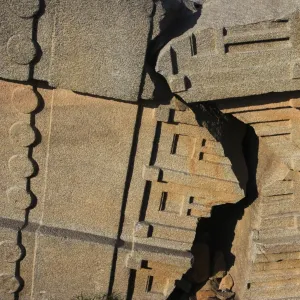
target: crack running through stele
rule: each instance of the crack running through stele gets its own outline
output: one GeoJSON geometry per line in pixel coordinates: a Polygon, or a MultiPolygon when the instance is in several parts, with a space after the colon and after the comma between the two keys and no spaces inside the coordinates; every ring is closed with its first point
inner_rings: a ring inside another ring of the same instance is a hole
{"type": "MultiPolygon", "coordinates": [[[[243,219],[246,208],[251,206],[258,196],[256,180],[256,175],[258,160],[258,152],[259,140],[252,127],[243,123],[235,118],[231,115],[224,115],[212,101],[205,103],[196,103],[189,106],[194,112],[199,125],[206,127],[216,140],[222,144],[225,153],[232,163],[232,168],[235,174],[240,181],[240,185],[245,187],[245,198],[234,204],[225,204],[212,207],[211,217],[207,218],[200,218],[198,224],[195,238],[191,252],[195,258],[202,260],[202,265],[209,264],[209,274],[206,276],[214,277],[214,258],[217,253],[223,253],[227,271],[233,267],[235,262],[235,256],[232,252],[233,243],[235,238],[235,232],[238,222],[243,219]],[[197,253],[193,253],[193,249],[200,249],[195,246],[200,244],[205,245],[209,250],[209,255],[204,257],[197,258],[197,253]],[[205,263],[205,259],[210,260],[205,263]]],[[[189,296],[195,297],[196,292],[207,283],[208,278],[201,283],[193,283],[189,296]]],[[[180,289],[176,287],[167,300],[172,300],[181,299],[185,293],[180,289]]],[[[182,278],[186,278],[191,268],[182,278]]]]}

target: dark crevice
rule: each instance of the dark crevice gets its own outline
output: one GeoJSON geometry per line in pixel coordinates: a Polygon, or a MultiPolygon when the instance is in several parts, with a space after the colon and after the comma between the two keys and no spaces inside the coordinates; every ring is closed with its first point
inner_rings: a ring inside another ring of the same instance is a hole
{"type": "Polygon", "coordinates": [[[21,250],[21,256],[17,262],[16,261],[15,277],[18,281],[19,282],[19,286],[18,290],[14,293],[14,300],[18,300],[20,299],[19,295],[20,291],[24,288],[24,281],[20,273],[21,267],[20,269],[21,262],[24,258],[26,255],[26,250],[22,243],[22,234],[21,229],[20,229],[17,234],[17,244],[21,250]]]}
{"type": "Polygon", "coordinates": [[[202,219],[199,221],[196,235],[195,242],[200,242],[204,232],[210,235],[210,247],[215,250],[221,250],[225,256],[228,269],[229,269],[233,266],[235,259],[234,255],[231,253],[232,243],[234,239],[236,225],[239,220],[241,220],[244,214],[244,210],[252,204],[256,200],[258,195],[256,181],[256,170],[258,161],[257,157],[258,153],[258,138],[253,129],[249,126],[247,129],[247,133],[244,140],[243,147],[247,165],[249,178],[247,185],[245,198],[235,204],[226,204],[213,207],[211,217],[206,219],[202,219]]]}
{"type": "Polygon", "coordinates": [[[248,179],[247,165],[243,151],[243,143],[247,130],[248,126],[231,115],[224,115],[213,102],[203,102],[201,103],[194,103],[189,105],[194,113],[199,126],[206,127],[211,134],[222,146],[224,151],[224,155],[229,158],[234,173],[239,182],[240,186],[243,190],[246,190],[246,186],[248,179]]]}
{"type": "MultiPolygon", "coordinates": [[[[190,106],[193,111],[200,126],[206,127],[216,140],[222,144],[225,154],[231,161],[233,170],[237,177],[244,181],[246,177],[248,179],[245,183],[245,197],[235,204],[226,204],[212,207],[211,217],[207,218],[200,218],[198,224],[194,244],[204,243],[208,245],[210,250],[210,261],[211,271],[210,276],[213,276],[213,260],[214,255],[217,251],[221,251],[224,255],[227,271],[234,265],[235,260],[235,256],[232,252],[232,248],[235,235],[235,231],[238,221],[242,219],[246,208],[248,207],[257,199],[258,193],[257,189],[256,176],[258,160],[258,152],[259,140],[252,127],[241,122],[230,115],[226,115],[222,114],[214,103],[197,103],[190,106]],[[245,164],[241,170],[239,170],[243,160],[245,164]],[[241,171],[245,172],[247,176],[243,175],[241,171]],[[240,150],[240,154],[236,153],[240,150]]],[[[183,296],[184,292],[176,287],[167,300],[176,300],[183,296]]],[[[194,293],[206,283],[201,284],[194,284],[191,293],[194,293]]]]}
{"type": "Polygon", "coordinates": [[[136,270],[131,269],[130,272],[129,278],[127,291],[127,295],[126,300],[131,300],[133,296],[134,292],[135,281],[136,277],[136,270]]]}
{"type": "MultiPolygon", "coordinates": [[[[201,14],[201,10],[202,6],[196,0],[188,0],[184,1],[180,0],[162,0],[161,4],[164,11],[164,15],[159,22],[160,33],[155,37],[151,36],[152,40],[149,41],[146,56],[145,70],[153,83],[154,87],[152,103],[161,104],[168,104],[173,96],[169,86],[165,78],[160,74],[155,71],[158,56],[161,50],[168,42],[184,33],[195,25],[201,14]],[[198,7],[192,10],[191,6],[195,5],[198,7]],[[191,5],[187,5],[183,2],[191,3],[191,5]]],[[[176,53],[173,49],[173,72],[178,74],[178,69],[176,61],[176,53]]],[[[144,79],[142,82],[142,87],[140,95],[142,99],[142,94],[144,87],[144,79]]],[[[159,1],[154,1],[156,7],[159,1]]]]}

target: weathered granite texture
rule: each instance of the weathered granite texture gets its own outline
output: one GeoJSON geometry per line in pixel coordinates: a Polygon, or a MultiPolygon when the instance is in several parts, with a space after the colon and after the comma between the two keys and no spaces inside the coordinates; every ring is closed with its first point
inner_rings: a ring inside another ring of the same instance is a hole
{"type": "Polygon", "coordinates": [[[298,222],[299,216],[299,160],[300,156],[299,143],[299,119],[300,115],[299,108],[299,92],[282,95],[272,95],[265,97],[259,96],[247,99],[226,101],[217,103],[219,107],[224,113],[234,115],[235,117],[252,126],[258,138],[258,155],[256,180],[258,192],[258,198],[253,205],[246,209],[245,215],[236,228],[234,244],[232,251],[237,258],[231,271],[236,279],[235,289],[241,299],[296,299],[300,296],[299,289],[293,287],[299,286],[299,226],[298,222]]]}
{"type": "MultiPolygon", "coordinates": [[[[10,232],[11,238],[6,237],[1,240],[4,247],[9,241],[12,251],[8,254],[10,270],[0,269],[2,273],[17,279],[11,279],[10,284],[20,288],[17,293],[23,299],[68,299],[81,293],[106,292],[112,290],[136,299],[165,299],[173,289],[175,282],[190,268],[192,256],[188,252],[192,246],[199,217],[209,217],[212,207],[224,203],[235,203],[244,197],[245,192],[231,167],[231,162],[224,154],[222,145],[216,141],[206,128],[199,126],[192,111],[175,99],[167,106],[160,106],[156,109],[105,100],[76,94],[70,91],[37,88],[1,81],[1,134],[3,141],[1,160],[1,177],[2,209],[0,219],[3,233],[10,232]],[[26,255],[20,255],[26,248],[26,255]]],[[[4,299],[14,290],[6,288],[4,299]]]]}
{"type": "MultiPolygon", "coordinates": [[[[163,32],[172,30],[172,26],[183,20],[183,16],[193,14],[199,4],[197,0],[163,0],[155,1],[151,0],[135,1],[62,0],[61,1],[49,0],[12,1],[0,0],[1,22],[0,52],[1,56],[0,74],[1,78],[23,81],[33,79],[46,81],[53,87],[65,88],[84,93],[126,101],[134,102],[141,98],[152,99],[154,87],[145,82],[146,78],[145,61],[150,41],[163,32]],[[147,94],[142,95],[144,89],[148,89],[147,94]]],[[[171,38],[167,35],[161,40],[162,46],[171,38]]]]}
{"type": "Polygon", "coordinates": [[[204,3],[201,16],[196,26],[181,36],[170,41],[159,54],[156,70],[168,79],[171,90],[179,95],[187,102],[193,102],[213,100],[277,92],[298,90],[300,86],[298,70],[299,34],[299,13],[300,1],[223,1],[211,0],[204,3]]]}
{"type": "Polygon", "coordinates": [[[25,81],[29,79],[30,75],[30,64],[35,57],[36,53],[36,47],[32,39],[33,21],[34,23],[33,17],[39,8],[39,1],[35,1],[34,0],[22,4],[17,1],[0,1],[0,17],[1,21],[0,30],[0,51],[1,55],[0,66],[0,77],[13,80],[21,80],[25,81]]]}
{"type": "MultiPolygon", "coordinates": [[[[49,63],[48,71],[44,75],[45,69],[42,65],[43,74],[36,73],[35,78],[49,81],[51,86],[66,88],[81,92],[125,100],[136,101],[139,96],[145,57],[151,26],[151,16],[153,8],[153,0],[139,1],[84,1],[64,0],[57,3],[46,1],[46,7],[49,3],[44,15],[39,22],[39,26],[42,26],[42,30],[38,30],[37,40],[44,40],[50,57],[46,57],[49,63]],[[52,40],[45,40],[44,35],[52,36],[52,40]]],[[[43,50],[44,43],[40,43],[43,50]]]]}
{"type": "MultiPolygon", "coordinates": [[[[207,0],[200,11],[201,0],[151,1],[44,0],[0,1],[0,77],[12,81],[24,81],[24,84],[0,80],[0,135],[2,142],[0,150],[0,300],[68,300],[77,295],[116,292],[128,300],[162,300],[168,298],[175,286],[188,296],[192,289],[189,274],[201,285],[208,279],[210,272],[221,281],[217,288],[231,285],[240,299],[299,299],[299,273],[299,200],[298,194],[299,172],[299,93],[260,95],[272,92],[283,92],[299,90],[299,15],[300,1],[268,1],[207,0]],[[216,207],[236,203],[246,209],[236,227],[231,250],[236,259],[228,276],[222,253],[210,248],[206,243],[194,244],[196,228],[200,221],[209,218],[216,207]],[[155,97],[155,101],[128,103],[113,100],[132,102],[155,97]],[[202,254],[192,259],[192,253],[198,250],[202,254]],[[154,67],[167,81],[154,72],[154,67]],[[222,268],[216,268],[218,260],[222,268]]],[[[225,289],[217,295],[226,299],[233,294],[225,289]]]]}

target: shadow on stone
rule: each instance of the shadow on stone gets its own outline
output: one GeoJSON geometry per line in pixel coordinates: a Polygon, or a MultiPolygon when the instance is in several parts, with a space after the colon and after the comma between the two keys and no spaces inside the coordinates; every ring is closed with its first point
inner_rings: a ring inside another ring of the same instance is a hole
{"type": "MultiPolygon", "coordinates": [[[[219,111],[216,105],[208,103],[198,103],[191,106],[196,116],[199,125],[207,128],[217,141],[222,144],[225,154],[231,161],[233,170],[239,180],[241,187],[244,186],[245,192],[245,198],[235,204],[226,204],[218,206],[214,206],[210,218],[200,218],[197,228],[194,245],[201,243],[206,243],[210,250],[209,262],[210,266],[210,276],[214,276],[213,258],[217,252],[223,253],[225,259],[227,272],[235,264],[235,256],[232,252],[232,249],[235,236],[235,231],[239,220],[242,220],[246,208],[250,206],[257,198],[258,194],[257,189],[256,177],[258,161],[258,156],[259,140],[253,128],[241,122],[230,115],[225,115],[219,111]]],[[[180,299],[184,297],[184,293],[176,287],[167,300],[180,299]]],[[[192,288],[192,293],[197,289],[202,288],[200,284],[192,288]]]]}

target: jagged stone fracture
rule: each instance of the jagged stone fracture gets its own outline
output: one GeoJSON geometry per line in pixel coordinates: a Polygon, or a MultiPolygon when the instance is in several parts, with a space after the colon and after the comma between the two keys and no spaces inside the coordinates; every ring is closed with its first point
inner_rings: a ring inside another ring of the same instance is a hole
{"type": "MultiPolygon", "coordinates": [[[[168,298],[176,286],[186,292],[185,297],[193,290],[185,274],[203,274],[199,272],[187,272],[193,263],[191,250],[200,249],[210,257],[207,244],[193,245],[199,221],[210,218],[216,206],[249,202],[242,218],[237,223],[231,251],[236,260],[220,287],[230,278],[237,299],[299,299],[299,201],[298,192],[299,170],[299,122],[300,52],[299,1],[239,1],[235,0],[175,1],[21,0],[0,0],[0,135],[2,142],[0,149],[0,300],[68,300],[80,295],[92,296],[116,293],[126,300],[162,300],[168,298]]],[[[205,266],[209,274],[209,262],[197,258],[193,265],[205,266]]],[[[225,290],[218,293],[218,298],[223,297],[233,294],[225,290]]],[[[223,261],[221,273],[228,271],[223,261]]]]}
{"type": "Polygon", "coordinates": [[[259,139],[257,174],[258,198],[253,206],[248,208],[243,219],[238,224],[236,232],[237,237],[234,243],[233,250],[238,262],[232,267],[232,272],[236,272],[235,277],[241,281],[237,287],[241,299],[299,299],[299,290],[292,287],[299,285],[299,226],[298,222],[299,216],[299,160],[300,156],[299,139],[299,92],[296,93],[287,93],[286,95],[250,98],[238,104],[236,100],[219,103],[219,107],[224,113],[232,115],[253,127],[259,139]],[[250,233],[245,243],[242,236],[246,228],[250,233]]]}
{"type": "Polygon", "coordinates": [[[156,68],[159,73],[166,77],[173,92],[177,93],[187,102],[194,102],[223,99],[276,92],[291,91],[300,89],[299,72],[299,50],[300,38],[299,15],[300,1],[248,1],[230,0],[226,1],[208,0],[204,4],[201,16],[196,26],[181,36],[173,40],[160,52],[156,68]]]}

